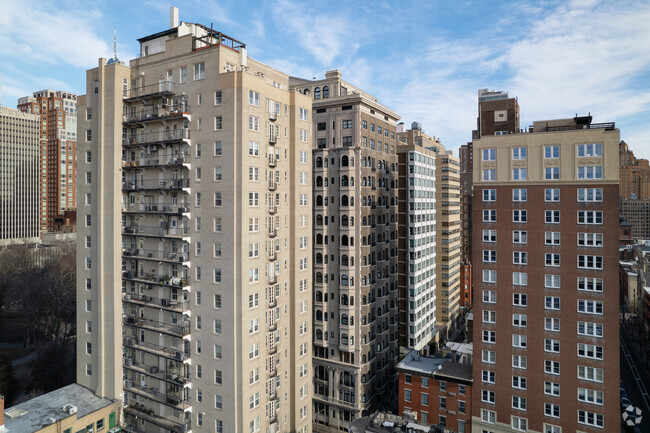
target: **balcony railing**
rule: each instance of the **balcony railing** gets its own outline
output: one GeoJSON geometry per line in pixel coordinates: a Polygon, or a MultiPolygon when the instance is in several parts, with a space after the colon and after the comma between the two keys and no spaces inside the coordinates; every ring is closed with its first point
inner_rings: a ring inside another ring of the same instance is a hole
{"type": "Polygon", "coordinates": [[[165,237],[176,237],[180,238],[188,235],[189,231],[188,227],[178,227],[166,228],[158,226],[140,226],[133,225],[122,227],[122,235],[144,236],[165,237]]]}
{"type": "Polygon", "coordinates": [[[180,214],[189,212],[190,203],[185,201],[180,203],[160,202],[153,204],[134,203],[124,204],[123,202],[122,209],[123,212],[151,213],[172,214],[180,214]]]}
{"type": "Polygon", "coordinates": [[[183,385],[189,384],[189,378],[185,377],[179,369],[179,365],[183,365],[181,363],[177,363],[176,367],[171,367],[166,371],[160,369],[157,365],[153,366],[138,362],[134,358],[125,357],[123,360],[123,366],[131,370],[142,373],[148,376],[182,386],[183,385]]]}
{"type": "Polygon", "coordinates": [[[268,257],[270,261],[275,261],[277,258],[277,252],[274,246],[271,246],[268,250],[268,257]]]}
{"type": "Polygon", "coordinates": [[[270,276],[269,274],[268,280],[269,284],[275,284],[277,282],[277,278],[276,274],[271,274],[270,276]]]}
{"type": "Polygon", "coordinates": [[[173,324],[161,322],[146,318],[139,317],[134,315],[125,315],[123,321],[124,324],[140,327],[153,330],[161,331],[180,337],[188,336],[190,332],[190,325],[189,321],[181,324],[173,324]]]}
{"type": "Polygon", "coordinates": [[[167,261],[176,262],[184,262],[189,260],[189,252],[175,252],[165,251],[146,249],[126,249],[122,251],[122,257],[129,257],[141,259],[163,260],[167,261]]]}
{"type": "Polygon", "coordinates": [[[161,298],[149,296],[142,294],[142,295],[123,293],[123,300],[126,302],[158,308],[162,307],[163,308],[180,312],[188,310],[190,305],[189,300],[173,300],[170,298],[161,298]]]}
{"type": "Polygon", "coordinates": [[[276,167],[277,163],[277,161],[274,155],[269,155],[268,160],[269,167],[272,168],[276,167]]]}
{"type": "Polygon", "coordinates": [[[269,190],[271,191],[275,191],[277,188],[277,184],[275,180],[276,179],[270,178],[269,181],[269,190]]]}
{"type": "Polygon", "coordinates": [[[276,236],[277,236],[277,229],[276,229],[274,224],[272,222],[269,226],[269,236],[272,238],[276,236]]]}
{"type": "Polygon", "coordinates": [[[144,145],[158,143],[162,143],[177,142],[190,139],[190,131],[187,129],[173,129],[171,130],[159,131],[144,133],[131,134],[127,136],[123,136],[123,146],[144,145]]]}
{"type": "Polygon", "coordinates": [[[190,162],[189,156],[187,153],[180,155],[151,153],[153,154],[145,154],[143,157],[130,159],[124,158],[123,161],[123,167],[127,168],[134,167],[162,167],[179,166],[190,162]]]}
{"type": "MultiPolygon", "coordinates": [[[[179,423],[169,418],[166,418],[155,415],[152,411],[146,408],[140,403],[133,403],[124,407],[124,412],[133,416],[160,427],[167,429],[174,433],[185,433],[191,430],[191,422],[189,419],[184,423],[179,423]]],[[[141,433],[142,431],[135,425],[127,425],[127,426],[121,428],[131,433],[141,433]]]]}
{"type": "Polygon", "coordinates": [[[126,280],[132,280],[136,282],[140,282],[146,284],[151,284],[160,285],[178,288],[188,286],[188,281],[183,279],[179,277],[170,277],[169,275],[165,275],[153,274],[149,273],[142,275],[137,275],[135,271],[122,271],[122,278],[126,280]]]}
{"type": "Polygon", "coordinates": [[[123,340],[123,346],[132,348],[144,351],[178,361],[189,360],[190,356],[189,346],[184,351],[183,349],[166,346],[162,346],[147,342],[138,341],[138,339],[134,337],[125,338],[123,340]]]}
{"type": "Polygon", "coordinates": [[[170,81],[161,81],[161,82],[149,85],[135,87],[128,89],[126,94],[124,95],[124,101],[127,102],[133,100],[155,97],[170,96],[174,94],[174,83],[170,81]]]}
{"type": "Polygon", "coordinates": [[[190,117],[189,112],[189,104],[185,103],[180,104],[176,104],[169,107],[143,107],[138,110],[134,110],[123,117],[123,124],[129,124],[145,123],[147,122],[167,120],[177,118],[190,117]]]}
{"type": "Polygon", "coordinates": [[[164,393],[154,387],[143,386],[139,383],[128,380],[125,380],[125,386],[128,390],[146,398],[176,408],[174,409],[184,410],[189,408],[189,395],[187,400],[183,400],[178,396],[164,393]]]}
{"type": "Polygon", "coordinates": [[[176,179],[170,178],[168,179],[149,179],[123,182],[122,188],[124,191],[147,190],[154,190],[158,189],[165,190],[169,190],[189,188],[191,179],[185,178],[176,179]]]}

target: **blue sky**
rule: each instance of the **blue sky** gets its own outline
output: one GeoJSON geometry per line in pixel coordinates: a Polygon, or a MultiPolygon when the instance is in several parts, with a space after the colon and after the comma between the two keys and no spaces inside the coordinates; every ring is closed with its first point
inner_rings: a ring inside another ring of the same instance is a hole
{"type": "Polygon", "coordinates": [[[586,0],[559,1],[547,0],[506,2],[492,1],[320,1],[275,0],[270,2],[195,0],[171,2],[162,0],[89,2],[77,0],[63,2],[0,0],[0,75],[3,105],[15,108],[17,98],[45,88],[84,92],[85,69],[96,66],[98,57],[111,57],[113,30],[118,34],[118,57],[124,61],[134,58],[138,49],[137,38],[168,28],[170,5],[179,7],[181,21],[205,23],[247,44],[249,56],[294,76],[323,78],[325,70],[340,69],[344,79],[368,91],[400,115],[405,123],[420,121],[426,133],[440,138],[447,147],[454,149],[470,140],[476,123],[477,88],[504,89],[520,99],[522,128],[537,120],[592,114],[595,122],[615,121],[622,135],[638,156],[650,158],[650,2],[646,0],[612,1],[586,0]]]}

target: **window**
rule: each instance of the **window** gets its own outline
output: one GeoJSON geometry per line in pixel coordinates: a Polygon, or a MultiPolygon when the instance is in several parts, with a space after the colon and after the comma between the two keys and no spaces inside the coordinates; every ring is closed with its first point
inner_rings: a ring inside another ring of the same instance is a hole
{"type": "Polygon", "coordinates": [[[527,148],[525,147],[516,147],[512,148],[512,159],[515,160],[523,160],[527,159],[527,148]]]}
{"type": "Polygon", "coordinates": [[[222,101],[223,99],[222,95],[222,91],[219,90],[214,92],[214,105],[217,106],[222,105],[222,101]]]}
{"type": "Polygon", "coordinates": [[[527,231],[520,231],[517,230],[513,231],[513,243],[520,244],[526,244],[527,242],[527,231]]]}
{"type": "Polygon", "coordinates": [[[546,210],[545,213],[545,223],[550,224],[559,224],[560,222],[560,211],[558,210],[546,210]]]}
{"type": "Polygon", "coordinates": [[[259,356],[259,343],[256,343],[249,346],[249,359],[253,359],[259,356]]]}
{"type": "Polygon", "coordinates": [[[458,400],[457,402],[458,406],[457,412],[461,414],[465,414],[466,412],[466,403],[467,402],[458,400]]]}
{"type": "Polygon", "coordinates": [[[602,143],[590,143],[586,144],[578,144],[578,157],[589,157],[602,156],[602,143]]]}
{"type": "Polygon", "coordinates": [[[558,189],[545,189],[545,201],[550,202],[559,202],[560,200],[560,190],[558,189]]]}
{"type": "Polygon", "coordinates": [[[254,258],[259,257],[259,244],[257,243],[250,243],[248,249],[248,254],[249,258],[254,258]]]}
{"type": "Polygon", "coordinates": [[[494,391],[486,390],[482,390],[482,400],[480,401],[493,404],[495,403],[495,393],[494,391]]]}
{"type": "Polygon", "coordinates": [[[215,359],[221,359],[222,357],[222,347],[219,345],[215,345],[214,348],[214,355],[215,359]]]}
{"type": "Polygon", "coordinates": [[[486,303],[496,303],[496,299],[497,295],[496,296],[496,291],[490,290],[483,290],[483,302],[486,303]]]}
{"type": "Polygon", "coordinates": [[[465,395],[466,393],[466,385],[462,384],[458,384],[458,395],[465,395]]]}
{"type": "Polygon", "coordinates": [[[251,207],[255,207],[259,206],[259,193],[255,192],[251,192],[250,194],[249,192],[249,206],[251,207]]]}
{"type": "Polygon", "coordinates": [[[260,393],[258,392],[256,392],[249,397],[249,409],[251,409],[251,410],[259,406],[260,402],[260,393]]]}
{"type": "Polygon", "coordinates": [[[514,251],[513,254],[513,264],[522,265],[527,265],[527,252],[519,251],[514,251]]]}
{"type": "Polygon", "coordinates": [[[579,202],[601,202],[603,198],[603,192],[602,188],[580,188],[577,193],[579,202]]]}
{"type": "Polygon", "coordinates": [[[513,285],[522,286],[527,286],[527,273],[519,272],[513,272],[513,279],[512,283],[513,285]]]}
{"type": "Polygon", "coordinates": [[[494,324],[496,323],[496,311],[487,310],[483,310],[483,323],[494,324]]]}
{"type": "Polygon", "coordinates": [[[545,274],[545,287],[548,288],[559,289],[560,287],[560,275],[545,274]]]}
{"type": "Polygon", "coordinates": [[[496,283],[497,270],[483,270],[483,282],[486,283],[496,283]]]}
{"type": "Polygon", "coordinates": [[[495,351],[483,350],[482,353],[482,362],[491,364],[495,364],[496,362],[496,353],[495,351]]]}
{"type": "Polygon", "coordinates": [[[222,205],[222,196],[221,192],[215,192],[214,195],[214,206],[219,207],[222,205]]]}
{"type": "Polygon", "coordinates": [[[526,410],[526,397],[512,396],[512,408],[524,411],[526,410]]]}
{"type": "Polygon", "coordinates": [[[85,175],[85,183],[87,184],[91,184],[92,182],[92,173],[90,172],[86,172],[85,175]]]}
{"type": "Polygon", "coordinates": [[[411,384],[412,382],[412,378],[410,374],[405,374],[404,376],[405,380],[405,384],[411,384]]]}
{"type": "Polygon", "coordinates": [[[526,348],[527,346],[527,337],[526,335],[516,334],[512,334],[512,345],[513,347],[522,348],[526,348]]]}
{"type": "Polygon", "coordinates": [[[250,105],[259,106],[259,93],[255,91],[251,90],[249,90],[249,103],[250,105]]]}
{"type": "Polygon", "coordinates": [[[216,283],[220,283],[222,280],[222,273],[220,268],[215,268],[214,271],[214,282],[216,283]]]}
{"type": "Polygon", "coordinates": [[[491,148],[489,149],[483,149],[483,161],[495,161],[496,159],[496,150],[495,148],[491,148]]]}
{"type": "Polygon", "coordinates": [[[551,339],[545,339],[544,342],[544,349],[546,352],[559,353],[560,351],[560,342],[559,340],[551,339]]]}
{"type": "Polygon", "coordinates": [[[559,418],[560,416],[560,406],[556,404],[553,404],[545,402],[544,404],[545,408],[545,415],[550,417],[559,418]]]}
{"type": "Polygon", "coordinates": [[[544,393],[548,395],[559,396],[560,396],[560,385],[561,384],[548,381],[544,381],[544,393]]]}
{"type": "Polygon", "coordinates": [[[555,145],[556,146],[545,146],[544,149],[544,158],[547,159],[555,159],[559,158],[559,146],[555,145]]]}
{"type": "Polygon", "coordinates": [[[518,293],[513,293],[513,305],[516,306],[526,307],[527,305],[527,296],[526,294],[518,293]]]}
{"type": "Polygon", "coordinates": [[[514,209],[513,212],[513,222],[516,223],[527,223],[527,210],[514,209]]]}
{"type": "Polygon", "coordinates": [[[559,267],[560,265],[560,254],[554,253],[545,253],[545,266],[550,267],[559,267]]]}
{"type": "Polygon", "coordinates": [[[483,330],[482,335],[482,342],[492,344],[496,343],[496,332],[494,331],[483,330]]]}
{"type": "Polygon", "coordinates": [[[185,66],[180,68],[180,76],[179,83],[182,84],[187,82],[187,69],[185,66]]]}
{"type": "Polygon", "coordinates": [[[496,230],[483,230],[483,242],[487,242],[489,243],[496,242],[496,238],[497,234],[496,230]]]}
{"type": "Polygon", "coordinates": [[[496,189],[483,189],[483,201],[486,202],[496,201],[496,189]]]}
{"type": "Polygon", "coordinates": [[[214,144],[214,155],[217,156],[221,156],[222,154],[222,145],[221,141],[215,141],[214,144]]]}
{"type": "Polygon", "coordinates": [[[603,256],[578,255],[578,268],[583,269],[588,269],[603,270],[603,256]]]}
{"type": "Polygon", "coordinates": [[[512,378],[512,388],[517,389],[523,389],[523,390],[527,389],[527,381],[526,377],[519,376],[513,375],[512,378]]]}
{"type": "Polygon", "coordinates": [[[352,120],[343,120],[342,123],[342,129],[347,129],[352,128],[352,120]]]}
{"type": "Polygon", "coordinates": [[[585,247],[603,247],[603,233],[577,233],[577,240],[578,246],[585,247]]]}
{"type": "Polygon", "coordinates": [[[602,301],[586,300],[578,299],[578,313],[586,313],[590,314],[603,315],[603,305],[602,301]]]}
{"type": "Polygon", "coordinates": [[[527,168],[514,168],[512,171],[512,180],[527,180],[527,168]]]}
{"type": "Polygon", "coordinates": [[[545,177],[543,177],[547,180],[559,180],[560,178],[560,168],[558,167],[545,167],[545,177]]]}
{"type": "Polygon", "coordinates": [[[523,314],[519,314],[515,313],[514,315],[513,313],[513,326],[516,327],[527,327],[527,315],[523,314]]]}
{"type": "Polygon", "coordinates": [[[599,166],[578,166],[578,179],[602,179],[602,166],[598,165],[599,166]]]}
{"type": "Polygon", "coordinates": [[[222,116],[215,116],[214,119],[214,131],[219,131],[223,129],[223,121],[222,116]]]}
{"type": "Polygon", "coordinates": [[[544,326],[545,331],[558,332],[560,332],[560,319],[558,318],[545,317],[545,328],[544,326]]]}
{"type": "Polygon", "coordinates": [[[545,296],[545,309],[550,310],[560,310],[560,297],[549,296],[545,296]]]}
{"type": "Polygon", "coordinates": [[[602,406],[604,403],[604,394],[602,391],[598,391],[584,388],[578,388],[578,401],[589,403],[602,406]]]}
{"type": "Polygon", "coordinates": [[[545,244],[548,245],[560,245],[560,232],[545,232],[545,244]]]}
{"type": "Polygon", "coordinates": [[[578,379],[595,382],[603,383],[603,369],[599,368],[578,365],[578,379]]]}
{"type": "Polygon", "coordinates": [[[200,63],[194,64],[194,80],[201,80],[205,78],[205,64],[206,63],[202,62],[200,63]]]}
{"type": "Polygon", "coordinates": [[[497,258],[496,254],[496,250],[483,250],[483,262],[488,263],[496,263],[497,258]]]}
{"type": "Polygon", "coordinates": [[[582,321],[578,321],[578,335],[583,335],[602,338],[603,336],[603,324],[601,323],[588,322],[582,321]]]}
{"type": "Polygon", "coordinates": [[[592,412],[584,410],[578,410],[578,423],[596,427],[600,428],[604,428],[604,419],[602,414],[592,412]]]}
{"type": "Polygon", "coordinates": [[[523,369],[527,369],[527,357],[522,355],[512,355],[512,367],[515,368],[523,369]]]}
{"type": "Polygon", "coordinates": [[[488,209],[484,209],[483,212],[483,222],[496,222],[496,218],[497,214],[496,215],[496,210],[488,209]]]}
{"type": "MultiPolygon", "coordinates": [[[[424,405],[428,405],[428,394],[426,393],[421,393],[421,404],[424,405]]],[[[442,402],[441,403],[442,405],[442,402]]]]}
{"type": "Polygon", "coordinates": [[[411,390],[404,390],[404,398],[406,402],[411,402],[411,390]]]}
{"type": "Polygon", "coordinates": [[[496,181],[496,169],[483,169],[483,181],[496,181]]]}
{"type": "Polygon", "coordinates": [[[481,409],[481,419],[482,421],[487,423],[494,424],[496,421],[496,412],[494,411],[489,410],[485,409],[481,409]]]}
{"type": "Polygon", "coordinates": [[[604,356],[603,352],[603,348],[604,347],[590,344],[578,343],[578,357],[596,359],[603,360],[604,356]]]}
{"type": "Polygon", "coordinates": [[[249,116],[249,130],[259,132],[259,117],[253,116],[249,116]]]}
{"type": "Polygon", "coordinates": [[[299,116],[300,120],[308,121],[308,110],[304,108],[300,108],[299,112],[299,116]]]}
{"type": "Polygon", "coordinates": [[[512,200],[515,202],[526,202],[527,200],[527,189],[513,189],[512,192],[513,196],[512,200]]]}
{"type": "Polygon", "coordinates": [[[596,224],[598,225],[603,224],[603,211],[578,211],[577,216],[578,224],[596,224]]]}
{"type": "Polygon", "coordinates": [[[495,382],[495,372],[493,371],[486,370],[482,370],[482,382],[487,383],[494,384],[495,382]]]}
{"type": "Polygon", "coordinates": [[[215,409],[219,410],[223,409],[223,407],[222,396],[218,395],[215,395],[215,409]]]}

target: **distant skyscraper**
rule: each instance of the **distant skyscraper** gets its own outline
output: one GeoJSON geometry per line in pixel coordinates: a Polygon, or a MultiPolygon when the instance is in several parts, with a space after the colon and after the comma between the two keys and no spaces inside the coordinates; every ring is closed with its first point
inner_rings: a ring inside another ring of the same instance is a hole
{"type": "Polygon", "coordinates": [[[483,432],[535,431],[547,433],[620,431],[619,384],[618,261],[618,132],[613,123],[592,124],[590,117],[534,122],[533,133],[516,133],[504,135],[483,135],[474,141],[474,197],[473,204],[475,299],[474,361],[473,430],[483,432]]]}
{"type": "Polygon", "coordinates": [[[68,92],[47,90],[34,92],[33,97],[23,97],[18,100],[18,109],[24,112],[36,114],[40,117],[40,146],[39,183],[40,201],[39,205],[40,217],[39,227],[41,231],[59,231],[66,223],[64,212],[76,209],[76,180],[77,110],[77,95],[68,92]]]}
{"type": "Polygon", "coordinates": [[[624,140],[619,143],[620,175],[620,188],[619,192],[620,202],[620,215],[623,220],[632,225],[632,234],[635,239],[650,239],[650,166],[647,159],[637,159],[624,140]]]}
{"type": "Polygon", "coordinates": [[[22,112],[18,110],[0,107],[0,245],[5,245],[17,242],[37,242],[39,237],[38,206],[39,193],[38,189],[39,171],[39,116],[22,112]]]}
{"type": "Polygon", "coordinates": [[[247,57],[245,44],[200,24],[178,22],[178,10],[172,7],[169,29],[140,39],[140,55],[126,66],[115,59],[100,59],[98,67],[87,71],[87,94],[79,98],[79,143],[78,312],[78,383],[106,397],[124,400],[124,425],[127,432],[310,432],[312,423],[311,298],[311,99],[289,89],[289,76],[247,57]]]}

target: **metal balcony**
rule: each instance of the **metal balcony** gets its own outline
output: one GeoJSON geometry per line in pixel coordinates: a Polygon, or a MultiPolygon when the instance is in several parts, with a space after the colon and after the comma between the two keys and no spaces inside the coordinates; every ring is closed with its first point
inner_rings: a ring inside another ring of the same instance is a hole
{"type": "Polygon", "coordinates": [[[122,252],[122,258],[134,258],[144,260],[149,260],[164,261],[174,263],[181,263],[189,261],[189,252],[175,252],[155,250],[145,249],[139,249],[124,249],[122,252]]]}
{"type": "Polygon", "coordinates": [[[274,274],[270,274],[268,278],[268,283],[271,284],[275,284],[277,281],[277,276],[274,274]]]}
{"type": "Polygon", "coordinates": [[[277,120],[277,115],[275,111],[271,111],[270,113],[269,111],[269,120],[273,121],[277,120]]]}
{"type": "Polygon", "coordinates": [[[138,339],[134,337],[123,337],[123,346],[128,347],[173,360],[181,362],[188,361],[190,360],[190,352],[188,347],[184,350],[167,346],[162,346],[147,342],[138,341],[138,339]]]}
{"type": "Polygon", "coordinates": [[[269,225],[269,237],[273,238],[277,236],[277,230],[273,222],[269,225]]]}
{"type": "Polygon", "coordinates": [[[188,154],[180,155],[167,154],[149,153],[140,158],[124,159],[122,165],[125,169],[134,168],[155,168],[176,167],[185,165],[189,166],[190,159],[188,154]]]}
{"type": "Polygon", "coordinates": [[[274,202],[270,204],[269,203],[268,210],[270,214],[275,214],[277,211],[277,207],[274,202]]]}
{"type": "Polygon", "coordinates": [[[125,315],[123,318],[123,324],[133,326],[144,329],[148,329],[154,331],[166,333],[174,336],[181,337],[188,336],[190,332],[190,323],[189,321],[178,324],[172,324],[158,321],[133,315],[125,315]]]}
{"type": "Polygon", "coordinates": [[[275,156],[273,155],[269,155],[268,160],[268,164],[270,168],[275,168],[277,165],[277,161],[275,156]]]}
{"type": "Polygon", "coordinates": [[[176,227],[168,228],[157,226],[146,226],[131,225],[122,227],[122,234],[140,237],[165,237],[181,239],[188,236],[190,230],[186,227],[176,227]]]}
{"type": "Polygon", "coordinates": [[[190,179],[186,178],[177,179],[169,178],[167,179],[151,179],[128,181],[123,182],[122,189],[124,191],[153,190],[179,190],[190,187],[190,179]]]}
{"type": "MultiPolygon", "coordinates": [[[[191,419],[184,423],[178,423],[170,418],[166,418],[153,414],[140,403],[133,403],[124,407],[124,412],[139,419],[163,428],[174,433],[185,433],[191,430],[191,419]]],[[[133,425],[128,425],[121,428],[131,433],[141,433],[137,426],[133,425]]]]}
{"type": "Polygon", "coordinates": [[[135,358],[123,357],[123,367],[150,377],[168,382],[176,385],[183,386],[189,385],[190,381],[188,377],[185,377],[181,371],[183,363],[178,362],[176,364],[169,362],[174,367],[167,367],[167,370],[161,370],[158,365],[148,365],[138,362],[135,358]]]}
{"type": "Polygon", "coordinates": [[[162,144],[185,143],[189,144],[190,132],[188,129],[170,129],[172,130],[156,131],[152,132],[131,134],[127,136],[123,136],[122,144],[124,147],[148,145],[153,144],[162,144]]]}
{"type": "Polygon", "coordinates": [[[128,102],[151,98],[157,98],[171,96],[174,94],[174,83],[170,81],[161,81],[161,82],[149,85],[141,86],[128,89],[124,95],[123,101],[128,102]]]}
{"type": "Polygon", "coordinates": [[[161,298],[150,296],[143,294],[137,294],[123,293],[122,297],[124,302],[160,309],[164,309],[170,311],[181,312],[189,310],[190,305],[189,300],[176,300],[169,298],[161,298]]]}
{"type": "Polygon", "coordinates": [[[162,286],[180,288],[189,286],[188,281],[178,277],[171,277],[168,275],[161,275],[148,273],[143,275],[137,275],[135,271],[122,271],[122,279],[141,283],[145,284],[158,285],[162,286]]]}
{"type": "Polygon", "coordinates": [[[277,258],[277,252],[274,246],[273,246],[269,248],[268,253],[268,257],[270,261],[275,261],[277,258]]]}
{"type": "Polygon", "coordinates": [[[191,120],[191,116],[189,113],[189,105],[186,103],[165,107],[161,106],[157,107],[152,107],[148,106],[132,111],[125,116],[123,116],[123,125],[130,125],[143,124],[153,122],[164,122],[168,120],[181,119],[186,119],[191,120]]]}
{"type": "Polygon", "coordinates": [[[178,215],[186,213],[189,213],[189,209],[190,203],[186,201],[182,201],[180,202],[158,202],[154,204],[132,203],[122,204],[122,212],[129,213],[152,213],[161,214],[178,215]]]}
{"type": "Polygon", "coordinates": [[[272,132],[269,136],[269,144],[273,145],[277,143],[277,136],[273,133],[272,132]]]}
{"type": "Polygon", "coordinates": [[[275,191],[277,188],[277,184],[275,180],[276,179],[270,178],[269,181],[269,190],[271,191],[275,191]]]}

